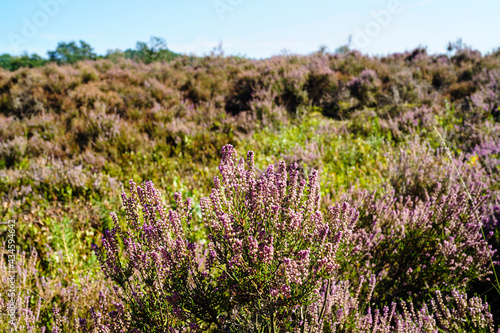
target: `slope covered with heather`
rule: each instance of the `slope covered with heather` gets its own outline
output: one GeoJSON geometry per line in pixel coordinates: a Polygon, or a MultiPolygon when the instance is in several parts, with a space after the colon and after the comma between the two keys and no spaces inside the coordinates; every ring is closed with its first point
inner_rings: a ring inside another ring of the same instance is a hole
{"type": "MultiPolygon", "coordinates": [[[[355,215],[345,218],[341,251],[335,258],[337,265],[306,306],[298,301],[279,313],[275,329],[285,331],[304,325],[311,331],[425,332],[429,330],[490,332],[500,321],[500,291],[491,267],[497,265],[500,236],[498,207],[500,135],[500,52],[484,55],[465,47],[447,55],[429,55],[421,48],[414,51],[373,58],[351,50],[338,54],[319,52],[305,56],[283,55],[261,60],[213,55],[201,58],[179,56],[168,62],[143,63],[125,59],[85,61],[0,72],[0,214],[2,221],[15,220],[17,255],[17,330],[22,333],[43,327],[54,332],[96,330],[102,324],[112,332],[139,330],[147,333],[152,328],[136,326],[134,304],[123,299],[112,289],[111,273],[100,267],[109,257],[97,258],[91,247],[115,238],[104,230],[131,229],[129,212],[122,204],[121,192],[133,197],[136,190],[129,182],[152,181],[162,196],[164,210],[181,210],[175,191],[192,199],[190,232],[184,237],[201,248],[208,243],[207,214],[200,204],[217,186],[213,178],[221,172],[224,187],[233,181],[224,173],[233,153],[220,153],[228,143],[242,156],[253,150],[255,178],[271,184],[278,181],[267,166],[272,165],[291,192],[293,179],[318,192],[318,208],[326,217],[329,207],[345,202],[355,215]],[[286,321],[295,316],[296,305],[308,313],[302,320],[286,321]],[[115,222],[108,214],[113,210],[117,215],[115,222]]],[[[173,300],[164,307],[173,313],[169,327],[208,330],[227,328],[250,330],[243,322],[248,309],[239,303],[239,314],[224,320],[200,320],[186,303],[175,313],[173,300]]],[[[0,271],[2,297],[8,293],[8,254],[3,255],[0,271]]],[[[6,298],[2,298],[0,328],[9,329],[6,298]]],[[[141,320],[159,328],[152,311],[141,320]]],[[[274,288],[275,299],[287,299],[287,293],[274,288]]],[[[282,271],[288,282],[303,285],[290,277],[291,270],[282,271]]],[[[125,243],[120,239],[120,255],[128,258],[125,243]]],[[[261,217],[275,211],[264,204],[261,217]]],[[[264,237],[259,252],[273,242],[264,237]]],[[[284,207],[291,204],[282,197],[274,198],[284,207]]],[[[2,240],[7,240],[9,229],[1,227],[2,240]]],[[[283,220],[291,219],[283,210],[283,220]]]]}

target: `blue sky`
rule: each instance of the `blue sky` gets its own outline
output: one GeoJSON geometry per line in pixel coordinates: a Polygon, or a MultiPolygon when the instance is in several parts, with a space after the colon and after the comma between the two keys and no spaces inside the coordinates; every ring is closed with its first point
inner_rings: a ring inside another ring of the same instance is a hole
{"type": "Polygon", "coordinates": [[[137,41],[148,41],[151,36],[164,37],[170,50],[183,53],[207,54],[221,42],[225,53],[260,58],[278,54],[285,49],[292,53],[304,54],[316,51],[322,45],[326,45],[332,52],[339,46],[347,43],[349,34],[353,36],[352,46],[365,53],[378,55],[409,50],[423,44],[432,53],[444,53],[447,42],[462,38],[464,43],[485,53],[500,47],[500,26],[498,16],[500,12],[500,1],[496,0],[328,0],[309,1],[287,0],[192,0],[186,1],[152,0],[133,1],[129,0],[2,0],[0,7],[0,53],[20,54],[25,51],[47,57],[47,50],[55,49],[59,41],[84,40],[92,46],[98,54],[104,54],[108,49],[121,48],[134,48],[137,41]]]}

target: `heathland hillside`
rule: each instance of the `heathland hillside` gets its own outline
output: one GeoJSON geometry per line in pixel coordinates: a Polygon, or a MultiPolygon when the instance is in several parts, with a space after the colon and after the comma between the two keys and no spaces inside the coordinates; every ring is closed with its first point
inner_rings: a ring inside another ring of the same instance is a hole
{"type": "MultiPolygon", "coordinates": [[[[496,263],[500,240],[498,195],[500,139],[500,52],[484,55],[465,47],[446,55],[428,55],[425,49],[373,58],[352,50],[334,54],[319,52],[305,56],[285,54],[261,60],[213,55],[202,57],[178,56],[147,64],[127,59],[78,61],[73,64],[50,63],[42,67],[0,71],[0,215],[3,221],[15,220],[15,240],[17,248],[18,332],[31,332],[30,327],[70,333],[80,327],[107,326],[112,332],[119,331],[112,322],[147,333],[149,328],[134,326],[134,305],[118,297],[112,290],[113,283],[104,277],[91,245],[106,239],[105,231],[117,225],[107,213],[117,211],[122,229],[127,227],[120,194],[128,191],[130,178],[138,184],[150,180],[164,193],[165,209],[177,207],[174,191],[193,199],[192,215],[193,232],[190,241],[205,244],[208,235],[199,199],[210,195],[221,158],[221,148],[229,143],[241,154],[252,149],[255,153],[256,177],[268,174],[267,165],[296,165],[297,179],[309,180],[317,169],[322,208],[346,201],[359,216],[344,244],[345,255],[339,257],[331,292],[319,291],[322,300],[305,320],[310,330],[341,331],[372,331],[374,325],[401,332],[425,332],[411,329],[412,325],[447,331],[489,331],[493,324],[490,311],[499,322],[500,296],[491,266],[496,263]],[[312,324],[319,312],[322,328],[312,324]],[[330,308],[316,311],[327,303],[330,308]]],[[[8,263],[5,254],[0,270],[2,297],[8,291],[8,263]]],[[[190,315],[174,316],[172,327],[188,326],[190,315]]],[[[222,327],[220,323],[197,319],[199,327],[222,327]]],[[[0,302],[2,316],[8,312],[6,299],[0,302]]],[[[9,328],[7,315],[0,322],[0,328],[9,328]]],[[[0,230],[3,241],[9,232],[6,226],[0,230]]]]}

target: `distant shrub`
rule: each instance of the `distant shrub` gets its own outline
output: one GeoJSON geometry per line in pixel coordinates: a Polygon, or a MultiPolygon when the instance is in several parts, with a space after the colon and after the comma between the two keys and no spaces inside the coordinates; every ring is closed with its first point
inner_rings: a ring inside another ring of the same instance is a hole
{"type": "Polygon", "coordinates": [[[254,95],[257,90],[262,89],[258,73],[254,72],[246,71],[243,72],[235,79],[230,92],[229,93],[226,98],[225,105],[225,110],[229,113],[235,115],[241,112],[250,110],[250,103],[254,95]]]}
{"type": "Polygon", "coordinates": [[[312,58],[309,67],[309,73],[305,87],[309,97],[310,102],[314,105],[325,107],[324,103],[327,103],[334,95],[338,87],[338,82],[336,74],[330,67],[327,56],[319,57],[312,58]]]}
{"type": "Polygon", "coordinates": [[[491,113],[498,117],[500,113],[499,109],[500,107],[500,93],[498,92],[498,88],[500,84],[500,70],[489,70],[484,69],[474,77],[475,85],[479,86],[479,90],[470,97],[473,105],[482,109],[487,112],[491,113]]]}
{"type": "Polygon", "coordinates": [[[308,95],[305,86],[307,78],[307,71],[302,66],[299,68],[294,68],[284,72],[282,78],[282,85],[279,90],[278,104],[283,106],[290,114],[295,115],[298,113],[298,108],[302,106],[307,106],[309,103],[308,95]]]}
{"type": "Polygon", "coordinates": [[[253,119],[258,121],[258,125],[259,124],[263,126],[270,127],[276,124],[284,124],[288,123],[289,114],[287,110],[283,106],[279,106],[276,102],[277,94],[273,93],[271,89],[259,89],[252,95],[252,99],[249,103],[250,111],[250,115],[253,119]]]}
{"type": "Polygon", "coordinates": [[[27,139],[22,136],[16,136],[15,138],[6,142],[0,142],[0,166],[4,168],[8,168],[12,167],[21,161],[25,154],[27,146],[27,139]]]}
{"type": "Polygon", "coordinates": [[[453,83],[449,88],[449,93],[451,97],[452,101],[459,100],[472,95],[476,90],[476,86],[470,82],[456,82],[458,83],[453,83]]]}
{"type": "Polygon", "coordinates": [[[375,71],[370,69],[364,69],[359,75],[359,76],[349,81],[347,85],[352,96],[359,100],[360,107],[367,106],[374,106],[376,103],[376,97],[379,91],[380,84],[381,84],[375,71]]]}
{"type": "Polygon", "coordinates": [[[463,154],[450,160],[445,151],[445,148],[432,148],[428,142],[423,142],[418,137],[400,146],[398,150],[393,151],[386,156],[388,163],[384,173],[389,181],[393,190],[395,191],[395,195],[404,197],[409,196],[423,199],[433,191],[439,182],[443,190],[447,191],[460,182],[460,175],[465,181],[468,187],[473,184],[482,184],[482,189],[487,189],[490,183],[490,181],[483,169],[478,165],[473,165],[467,160],[463,154]]]}
{"type": "Polygon", "coordinates": [[[436,115],[433,108],[423,105],[423,106],[408,110],[399,110],[398,114],[393,117],[390,117],[380,120],[380,125],[383,130],[389,130],[393,138],[400,140],[404,139],[404,136],[410,134],[415,134],[420,131],[424,130],[431,131],[436,122],[436,115]]]}

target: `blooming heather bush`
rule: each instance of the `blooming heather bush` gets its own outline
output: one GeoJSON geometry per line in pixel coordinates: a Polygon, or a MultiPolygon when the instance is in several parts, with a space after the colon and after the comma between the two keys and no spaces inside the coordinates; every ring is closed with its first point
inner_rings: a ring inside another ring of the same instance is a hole
{"type": "Polygon", "coordinates": [[[424,199],[429,193],[435,189],[437,183],[440,183],[444,192],[449,191],[451,187],[459,183],[460,175],[464,180],[467,187],[474,185],[481,186],[485,191],[490,185],[490,181],[482,167],[478,164],[471,164],[464,154],[450,160],[443,148],[434,149],[428,142],[423,142],[417,137],[403,145],[398,149],[387,154],[387,168],[384,172],[397,196],[410,196],[424,199]]]}
{"type": "Polygon", "coordinates": [[[436,122],[435,116],[433,109],[424,105],[424,106],[406,111],[402,110],[392,118],[380,120],[380,125],[382,129],[390,131],[391,135],[395,138],[401,139],[404,135],[417,133],[421,129],[432,130],[432,126],[434,126],[436,122]]]}
{"type": "Polygon", "coordinates": [[[500,71],[497,69],[488,71],[484,68],[479,74],[474,77],[475,84],[479,86],[479,91],[472,94],[470,98],[473,105],[482,109],[487,112],[490,112],[498,115],[500,103],[500,95],[498,92],[498,88],[500,81],[500,71]]]}
{"type": "Polygon", "coordinates": [[[457,184],[446,194],[437,195],[441,192],[439,182],[432,195],[424,200],[408,197],[397,197],[393,194],[376,200],[374,193],[360,192],[352,205],[360,211],[359,223],[353,232],[350,241],[352,247],[356,246],[358,251],[352,256],[352,260],[344,262],[343,269],[348,279],[358,279],[362,276],[377,275],[378,282],[374,292],[374,300],[378,302],[410,297],[419,302],[429,293],[436,290],[449,291],[454,288],[466,286],[469,281],[483,277],[489,273],[489,261],[494,252],[483,237],[480,229],[490,209],[485,203],[488,198],[481,185],[471,186],[469,190],[475,201],[471,204],[466,193],[457,184]],[[357,265],[352,267],[352,261],[357,265]]]}
{"type": "Polygon", "coordinates": [[[280,104],[284,106],[289,112],[293,114],[297,114],[297,109],[301,106],[309,105],[308,94],[305,87],[308,71],[306,67],[302,67],[289,71],[285,71],[282,75],[282,87],[280,87],[279,92],[281,93],[279,98],[280,104]]]}
{"type": "Polygon", "coordinates": [[[499,142],[494,140],[490,138],[485,138],[482,143],[476,146],[467,156],[474,163],[479,160],[479,162],[483,165],[485,169],[491,177],[498,179],[498,171],[500,164],[500,159],[498,158],[500,154],[500,146],[499,142]]]}
{"type": "Polygon", "coordinates": [[[15,138],[9,141],[3,142],[0,141],[0,161],[1,159],[0,165],[3,167],[11,167],[20,161],[25,153],[27,145],[27,139],[22,136],[16,136],[15,138]]]}
{"type": "Polygon", "coordinates": [[[250,114],[252,118],[253,128],[257,122],[265,126],[270,126],[274,123],[280,123],[285,124],[288,122],[287,117],[287,111],[284,107],[276,105],[275,100],[278,96],[270,90],[259,89],[256,92],[252,94],[252,99],[249,103],[250,109],[250,114]]]}
{"type": "Polygon", "coordinates": [[[327,102],[336,91],[338,87],[338,80],[334,71],[329,66],[328,57],[323,55],[324,56],[318,56],[312,59],[309,65],[309,74],[306,83],[304,87],[307,91],[310,100],[313,105],[319,105],[324,107],[327,102]]]}
{"type": "Polygon", "coordinates": [[[56,196],[62,200],[71,201],[71,195],[83,195],[91,189],[105,193],[111,190],[117,190],[119,187],[114,178],[100,173],[93,173],[88,168],[84,168],[82,164],[76,165],[65,159],[39,157],[30,161],[24,170],[14,170],[10,169],[4,174],[3,170],[0,170],[0,180],[4,180],[11,188],[11,193],[7,192],[2,197],[6,201],[15,196],[14,189],[18,189],[22,186],[32,186],[35,193],[49,197],[56,196]]]}
{"type": "Polygon", "coordinates": [[[330,208],[323,217],[319,207],[320,199],[317,171],[313,171],[309,176],[309,182],[300,181],[296,164],[291,167],[289,177],[283,161],[275,171],[272,165],[259,178],[255,175],[253,151],[248,153],[246,169],[243,159],[237,160],[236,152],[230,144],[222,148],[222,160],[219,167],[221,178],[215,177],[215,186],[210,196],[201,200],[202,216],[207,235],[207,243],[196,242],[194,229],[191,224],[191,200],[182,201],[180,193],[175,195],[176,207],[168,212],[152,182],[147,182],[138,188],[131,180],[131,196],[122,195],[129,231],[119,229],[117,216],[112,212],[116,227],[104,234],[102,248],[94,247],[104,273],[121,287],[127,307],[120,310],[130,316],[130,327],[146,332],[163,332],[174,328],[184,331],[197,331],[211,327],[226,332],[285,332],[301,325],[305,320],[307,306],[315,300],[313,291],[319,288],[321,280],[331,278],[338,267],[337,258],[341,247],[358,215],[346,203],[330,208]],[[123,259],[121,258],[119,238],[123,241],[123,259]]]}
{"type": "MultiPolygon", "coordinates": [[[[0,324],[0,332],[28,333],[37,332],[51,332],[55,333],[66,332],[77,332],[79,317],[86,317],[88,313],[88,307],[94,306],[95,300],[95,295],[101,293],[102,297],[107,298],[111,301],[115,301],[115,296],[109,292],[108,282],[101,279],[94,279],[84,275],[68,283],[62,283],[61,276],[55,277],[44,277],[36,266],[39,261],[38,253],[34,251],[29,254],[22,252],[15,253],[15,263],[13,268],[3,253],[0,257],[0,310],[1,315],[0,324]],[[12,319],[8,315],[10,297],[11,277],[16,277],[13,282],[15,309],[15,319],[13,324],[8,322],[12,319]]],[[[7,247],[3,243],[2,252],[7,253],[7,247]]],[[[106,302],[101,299],[99,306],[105,306],[106,302]]]]}
{"type": "Polygon", "coordinates": [[[318,293],[319,299],[310,306],[311,320],[307,321],[304,332],[361,332],[384,333],[392,332],[399,333],[456,332],[473,332],[494,333],[493,319],[488,304],[484,302],[478,297],[469,297],[463,292],[452,290],[450,294],[443,297],[442,293],[438,290],[425,302],[421,306],[416,308],[412,301],[393,302],[388,306],[377,308],[370,307],[370,297],[375,285],[375,279],[371,278],[368,285],[367,294],[361,295],[362,283],[353,291],[348,281],[332,281],[324,286],[318,293]],[[325,313],[322,320],[316,320],[321,312],[325,313]]]}
{"type": "Polygon", "coordinates": [[[381,84],[375,71],[370,69],[364,69],[359,75],[359,76],[351,80],[347,85],[350,91],[351,95],[357,99],[360,103],[359,107],[366,106],[372,106],[376,104],[376,96],[379,88],[381,84]]]}

